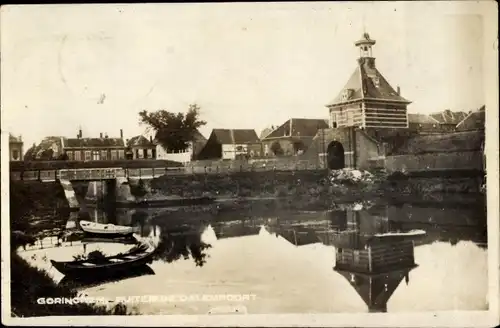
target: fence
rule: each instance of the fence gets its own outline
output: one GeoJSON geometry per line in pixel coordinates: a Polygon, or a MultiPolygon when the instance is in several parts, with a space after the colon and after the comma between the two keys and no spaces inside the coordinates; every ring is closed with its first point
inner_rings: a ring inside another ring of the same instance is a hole
{"type": "Polygon", "coordinates": [[[217,161],[197,161],[186,164],[185,169],[185,173],[190,174],[212,174],[238,172],[254,172],[277,171],[317,170],[324,168],[323,162],[319,160],[303,160],[286,158],[288,159],[252,159],[247,161],[243,160],[217,161]]]}

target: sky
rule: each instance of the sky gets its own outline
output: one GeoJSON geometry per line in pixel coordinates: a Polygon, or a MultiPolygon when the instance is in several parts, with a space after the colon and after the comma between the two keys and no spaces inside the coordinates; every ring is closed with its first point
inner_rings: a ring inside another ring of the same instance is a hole
{"type": "Polygon", "coordinates": [[[258,132],[272,125],[279,125],[292,117],[327,118],[329,110],[324,106],[340,92],[355,68],[359,51],[354,45],[365,30],[377,42],[373,49],[377,67],[394,88],[400,86],[402,95],[412,101],[408,111],[428,113],[446,109],[470,111],[484,104],[484,15],[493,8],[480,2],[370,2],[175,4],[3,6],[1,20],[1,87],[2,131],[22,136],[26,146],[37,143],[45,136],[75,137],[80,126],[84,136],[98,136],[102,132],[116,138],[122,128],[126,138],[143,133],[146,127],[138,124],[138,111],[163,109],[184,113],[192,102],[201,106],[201,118],[209,123],[200,130],[207,138],[213,128],[251,128],[258,132]]]}

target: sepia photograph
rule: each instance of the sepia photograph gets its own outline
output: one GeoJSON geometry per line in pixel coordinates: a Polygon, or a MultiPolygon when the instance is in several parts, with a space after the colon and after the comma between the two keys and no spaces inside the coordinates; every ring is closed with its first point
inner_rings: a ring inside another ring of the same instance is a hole
{"type": "Polygon", "coordinates": [[[498,96],[498,4],[488,1],[365,2],[174,3],[152,4],[15,5],[1,6],[1,60],[2,322],[9,325],[262,326],[434,326],[494,326],[499,323],[498,96]]]}

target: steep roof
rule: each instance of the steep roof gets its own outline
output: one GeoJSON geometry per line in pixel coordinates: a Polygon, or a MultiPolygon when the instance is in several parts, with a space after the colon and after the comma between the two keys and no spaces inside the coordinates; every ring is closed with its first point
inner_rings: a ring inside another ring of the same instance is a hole
{"type": "Polygon", "coordinates": [[[260,141],[254,129],[213,129],[212,133],[217,139],[221,144],[244,144],[259,143],[260,141]]]}
{"type": "Polygon", "coordinates": [[[456,128],[461,131],[470,130],[480,130],[485,128],[485,107],[484,105],[478,110],[470,113],[470,114],[457,124],[456,128]]]}
{"type": "Polygon", "coordinates": [[[430,114],[431,118],[432,117],[440,123],[443,124],[452,124],[456,125],[457,124],[461,121],[468,116],[469,113],[464,112],[460,111],[454,112],[448,109],[441,112],[438,112],[430,114]]]}
{"type": "Polygon", "coordinates": [[[64,148],[102,148],[121,147],[125,147],[125,144],[122,138],[107,138],[63,138],[64,148]]]}
{"type": "Polygon", "coordinates": [[[284,123],[276,129],[267,135],[264,139],[276,138],[285,137],[314,137],[319,129],[324,129],[328,128],[328,124],[327,120],[323,119],[294,118],[291,118],[284,123]]]}
{"type": "Polygon", "coordinates": [[[392,101],[396,102],[411,103],[409,101],[398,94],[379,71],[375,66],[375,58],[358,58],[358,65],[344,87],[334,99],[326,106],[331,106],[351,101],[366,99],[392,101]],[[350,90],[351,92],[347,99],[344,96],[345,90],[350,90]]]}
{"type": "Polygon", "coordinates": [[[17,137],[16,137],[10,133],[9,134],[9,143],[23,143],[21,136],[17,137]]]}
{"type": "Polygon", "coordinates": [[[132,147],[143,146],[150,147],[156,145],[151,141],[149,140],[145,137],[141,135],[137,136],[133,136],[129,141],[128,139],[127,146],[132,147]]]}
{"type": "Polygon", "coordinates": [[[347,280],[363,300],[371,312],[387,312],[387,304],[394,292],[398,287],[403,279],[409,281],[409,272],[414,268],[410,267],[410,268],[391,271],[383,274],[371,275],[365,275],[344,270],[334,269],[347,280]]]}
{"type": "Polygon", "coordinates": [[[429,115],[425,114],[413,113],[408,113],[408,121],[409,123],[422,124],[439,124],[440,122],[433,117],[429,115]]]}

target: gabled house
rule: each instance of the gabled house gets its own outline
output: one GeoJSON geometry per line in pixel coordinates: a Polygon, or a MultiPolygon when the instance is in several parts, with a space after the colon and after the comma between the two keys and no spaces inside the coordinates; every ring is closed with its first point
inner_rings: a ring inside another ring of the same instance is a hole
{"type": "Polygon", "coordinates": [[[262,145],[254,129],[213,129],[213,130],[205,145],[198,155],[198,159],[221,159],[225,160],[234,159],[246,159],[257,156],[261,156],[262,152],[262,145]]]}
{"type": "Polygon", "coordinates": [[[128,140],[127,141],[128,152],[132,154],[131,159],[156,159],[156,145],[153,141],[152,136],[148,139],[141,135],[130,138],[132,139],[128,140]]]}
{"type": "Polygon", "coordinates": [[[157,141],[155,141],[156,145],[156,151],[157,159],[167,160],[171,160],[176,162],[185,163],[189,162],[196,159],[199,153],[204,147],[207,140],[197,129],[194,133],[193,141],[190,142],[188,148],[183,151],[171,151],[165,148],[157,141]]]}
{"type": "Polygon", "coordinates": [[[438,121],[441,125],[454,127],[466,117],[468,116],[468,113],[460,111],[452,111],[448,109],[444,110],[445,111],[430,114],[431,117],[438,121]]]}
{"type": "Polygon", "coordinates": [[[477,110],[470,113],[461,121],[456,125],[456,130],[459,131],[483,130],[485,129],[485,106],[483,105],[482,107],[477,110]]]}
{"type": "Polygon", "coordinates": [[[324,119],[291,118],[268,134],[262,141],[264,156],[287,155],[297,155],[305,152],[311,143],[318,130],[328,128],[328,121],[324,119]]]}
{"type": "Polygon", "coordinates": [[[432,116],[426,114],[416,113],[408,113],[408,127],[411,132],[416,133],[423,133],[440,132],[440,122],[432,116]]]}
{"type": "Polygon", "coordinates": [[[83,137],[81,129],[75,138],[61,138],[62,149],[69,161],[87,161],[110,160],[114,160],[125,159],[125,152],[127,148],[123,139],[123,130],[120,130],[120,137],[110,137],[106,134],[100,133],[99,138],[93,138],[83,137]]]}

